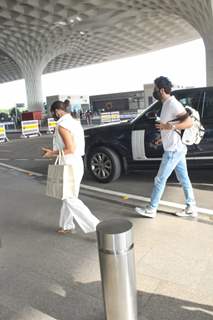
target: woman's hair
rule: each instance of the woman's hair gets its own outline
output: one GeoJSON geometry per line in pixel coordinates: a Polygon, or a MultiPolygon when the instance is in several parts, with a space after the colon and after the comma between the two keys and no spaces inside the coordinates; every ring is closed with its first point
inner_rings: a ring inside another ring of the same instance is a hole
{"type": "Polygon", "coordinates": [[[66,112],[66,105],[65,107],[64,102],[58,100],[58,101],[53,102],[53,103],[50,108],[50,112],[53,113],[55,113],[56,108],[58,110],[62,110],[66,112]]]}
{"type": "Polygon", "coordinates": [[[163,88],[167,94],[170,94],[171,92],[171,90],[173,86],[170,80],[166,77],[161,76],[159,77],[154,80],[154,84],[160,89],[162,89],[163,88]]]}

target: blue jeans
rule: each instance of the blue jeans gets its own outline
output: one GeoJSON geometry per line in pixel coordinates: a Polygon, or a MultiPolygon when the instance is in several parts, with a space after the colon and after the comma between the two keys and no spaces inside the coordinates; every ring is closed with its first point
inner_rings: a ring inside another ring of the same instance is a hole
{"type": "Polygon", "coordinates": [[[150,206],[157,209],[160,200],[164,191],[166,184],[167,180],[173,171],[175,170],[176,175],[183,188],[184,192],[186,205],[195,205],[195,200],[191,183],[189,178],[187,169],[185,153],[176,151],[165,151],[163,155],[159,170],[157,175],[154,180],[154,187],[152,192],[150,206]]]}

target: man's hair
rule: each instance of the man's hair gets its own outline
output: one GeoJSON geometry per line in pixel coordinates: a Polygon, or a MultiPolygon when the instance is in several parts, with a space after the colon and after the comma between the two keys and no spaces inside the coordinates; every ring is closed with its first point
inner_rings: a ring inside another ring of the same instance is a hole
{"type": "Polygon", "coordinates": [[[167,94],[170,94],[171,92],[171,90],[173,86],[170,80],[166,77],[161,76],[159,77],[154,80],[154,84],[160,89],[162,89],[163,88],[167,94]]]}
{"type": "Polygon", "coordinates": [[[67,105],[71,104],[70,103],[70,102],[67,98],[65,101],[64,99],[64,104],[67,105]]]}
{"type": "Polygon", "coordinates": [[[65,107],[64,102],[58,100],[58,101],[53,102],[53,103],[50,108],[50,112],[53,113],[55,113],[56,108],[57,110],[61,110],[66,111],[66,105],[65,107]]]}

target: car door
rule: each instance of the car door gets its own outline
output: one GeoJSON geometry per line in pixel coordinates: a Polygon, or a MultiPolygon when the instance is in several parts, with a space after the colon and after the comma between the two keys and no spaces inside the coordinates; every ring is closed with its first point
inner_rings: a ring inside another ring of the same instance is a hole
{"type": "Polygon", "coordinates": [[[206,88],[204,92],[204,95],[203,104],[200,116],[201,116],[201,122],[205,129],[205,133],[204,137],[200,143],[197,147],[198,151],[196,152],[196,156],[199,158],[207,160],[213,160],[213,88],[206,88]]]}
{"type": "Polygon", "coordinates": [[[161,112],[162,105],[160,102],[156,102],[144,113],[140,117],[136,118],[133,124],[132,128],[131,139],[132,151],[132,155],[133,161],[138,162],[143,162],[149,160],[157,160],[161,159],[163,151],[162,145],[155,145],[155,141],[160,138],[160,131],[155,128],[155,124],[159,117],[161,112]]]}

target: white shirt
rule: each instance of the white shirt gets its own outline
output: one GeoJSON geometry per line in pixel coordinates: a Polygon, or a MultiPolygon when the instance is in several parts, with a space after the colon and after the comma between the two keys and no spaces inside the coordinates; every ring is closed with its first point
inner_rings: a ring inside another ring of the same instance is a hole
{"type": "MultiPolygon", "coordinates": [[[[160,117],[161,122],[165,124],[166,123],[177,118],[179,114],[183,113],[185,112],[185,108],[183,106],[174,96],[170,96],[163,104],[160,117]]],[[[163,147],[165,151],[181,151],[186,152],[187,150],[186,146],[183,144],[180,135],[174,130],[161,130],[161,136],[163,147]]]]}
{"type": "Polygon", "coordinates": [[[66,114],[60,118],[57,122],[57,124],[55,132],[53,139],[53,149],[56,150],[61,150],[65,147],[62,139],[59,133],[58,128],[60,126],[70,131],[70,132],[73,137],[74,141],[76,145],[76,148],[73,154],[65,155],[65,157],[80,157],[84,155],[85,151],[85,146],[84,131],[81,125],[80,121],[77,120],[72,118],[70,114],[66,114]]]}

